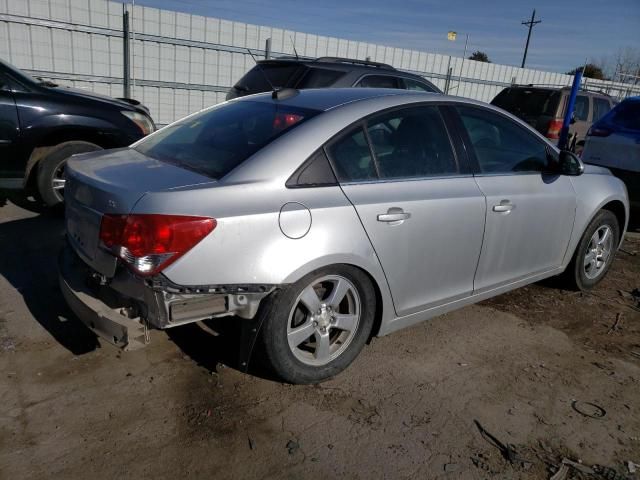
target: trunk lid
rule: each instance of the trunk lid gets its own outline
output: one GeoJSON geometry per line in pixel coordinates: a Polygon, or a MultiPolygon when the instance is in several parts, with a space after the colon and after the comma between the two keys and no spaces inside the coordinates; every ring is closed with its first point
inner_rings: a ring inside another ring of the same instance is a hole
{"type": "Polygon", "coordinates": [[[211,179],[195,172],[153,159],[129,148],[90,153],[72,157],[68,162],[65,170],[67,181],[65,188],[65,218],[67,237],[72,246],[84,261],[97,271],[108,277],[114,276],[116,265],[116,258],[105,251],[99,248],[99,235],[102,216],[106,213],[129,214],[139,199],[149,192],[155,192],[215,182],[211,179]]]}

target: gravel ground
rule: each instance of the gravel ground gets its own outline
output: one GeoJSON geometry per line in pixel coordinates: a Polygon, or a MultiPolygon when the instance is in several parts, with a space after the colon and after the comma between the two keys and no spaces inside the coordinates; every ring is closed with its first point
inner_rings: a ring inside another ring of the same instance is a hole
{"type": "Polygon", "coordinates": [[[0,478],[180,478],[378,478],[549,479],[564,458],[600,466],[601,475],[591,476],[571,467],[568,478],[630,478],[627,461],[640,462],[640,276],[640,234],[629,234],[607,279],[589,294],[568,292],[549,282],[533,285],[373,341],[346,372],[319,386],[292,386],[235,370],[232,360],[238,333],[234,319],[210,325],[206,330],[195,324],[168,332],[152,331],[152,344],[142,351],[123,353],[96,340],[67,309],[57,288],[56,255],[62,241],[62,221],[52,214],[39,214],[26,199],[0,196],[0,403],[0,478]],[[578,413],[573,406],[602,416],[593,418],[578,413]],[[584,402],[600,405],[600,412],[584,402]]]}

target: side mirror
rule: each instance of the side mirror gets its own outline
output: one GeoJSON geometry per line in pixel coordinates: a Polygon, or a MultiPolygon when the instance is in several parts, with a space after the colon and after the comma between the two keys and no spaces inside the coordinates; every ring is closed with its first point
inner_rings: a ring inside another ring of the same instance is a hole
{"type": "Polygon", "coordinates": [[[583,163],[579,157],[573,153],[567,150],[562,150],[559,155],[559,163],[560,173],[564,175],[574,176],[578,176],[583,173],[585,168],[583,163]]]}

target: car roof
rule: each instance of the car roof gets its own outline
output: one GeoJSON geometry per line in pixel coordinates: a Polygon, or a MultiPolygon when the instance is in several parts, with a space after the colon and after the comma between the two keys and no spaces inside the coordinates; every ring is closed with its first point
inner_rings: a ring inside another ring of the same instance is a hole
{"type": "Polygon", "coordinates": [[[387,64],[365,60],[354,59],[338,57],[321,57],[314,59],[304,59],[289,57],[280,57],[276,58],[258,60],[257,64],[282,64],[303,65],[315,68],[325,68],[338,70],[346,72],[364,72],[380,74],[413,78],[424,81],[425,79],[419,75],[410,72],[399,70],[392,66],[387,64]]]}
{"type": "Polygon", "coordinates": [[[363,100],[387,96],[409,96],[421,95],[425,97],[433,97],[442,99],[444,95],[437,93],[417,93],[413,91],[398,89],[374,88],[319,88],[317,89],[303,89],[299,90],[289,89],[295,94],[281,100],[273,98],[273,92],[269,92],[250,95],[231,100],[232,102],[241,101],[275,102],[279,104],[297,108],[304,108],[322,111],[327,111],[345,104],[363,100]]]}
{"type": "MultiPolygon", "coordinates": [[[[506,87],[505,90],[513,89],[534,90],[541,90],[563,92],[570,92],[572,87],[570,86],[563,86],[561,87],[557,86],[535,85],[511,85],[513,86],[506,87]]],[[[587,90],[581,88],[579,91],[580,94],[586,95],[599,96],[607,98],[611,96],[604,92],[599,91],[587,90]]]]}

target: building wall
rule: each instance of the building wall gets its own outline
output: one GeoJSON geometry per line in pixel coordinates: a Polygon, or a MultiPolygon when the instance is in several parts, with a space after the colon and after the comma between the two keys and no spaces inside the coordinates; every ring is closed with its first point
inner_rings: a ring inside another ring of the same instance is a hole
{"type": "MultiPolygon", "coordinates": [[[[422,75],[443,89],[449,66],[454,70],[449,93],[489,102],[500,90],[514,81],[521,84],[570,85],[573,77],[562,74],[466,60],[461,58],[304,33],[140,6],[128,6],[135,38],[131,43],[133,85],[131,95],[149,107],[157,124],[167,124],[192,112],[224,100],[226,90],[255,64],[247,48],[257,57],[263,57],[266,38],[272,38],[272,55],[294,55],[293,42],[301,57],[337,56],[371,60],[391,64],[397,68],[422,75]]],[[[86,89],[116,97],[122,96],[123,49],[122,30],[123,4],[104,0],[0,0],[0,57],[34,75],[52,79],[58,83],[86,89]]],[[[633,94],[627,85],[589,80],[589,85],[605,90],[618,97],[633,94]]]]}

